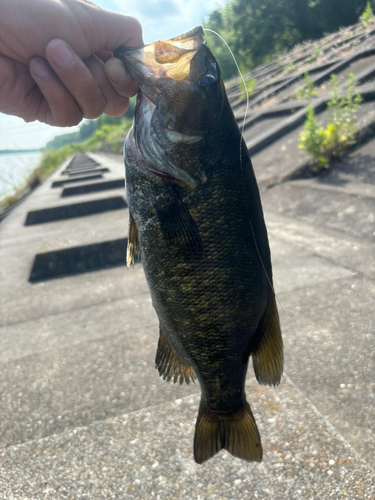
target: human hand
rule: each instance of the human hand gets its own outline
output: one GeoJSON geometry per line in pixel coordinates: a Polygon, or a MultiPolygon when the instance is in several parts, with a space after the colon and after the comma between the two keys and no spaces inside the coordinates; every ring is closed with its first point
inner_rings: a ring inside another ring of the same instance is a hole
{"type": "Polygon", "coordinates": [[[121,45],[134,46],[143,44],[140,24],[136,19],[100,9],[94,4],[86,0],[0,0],[0,112],[19,116],[27,122],[36,120],[58,126],[70,126],[78,124],[84,118],[96,118],[104,112],[112,116],[121,116],[129,106],[129,97],[135,95],[138,89],[137,84],[127,76],[123,67],[117,59],[110,59],[112,55],[111,51],[121,45]]]}

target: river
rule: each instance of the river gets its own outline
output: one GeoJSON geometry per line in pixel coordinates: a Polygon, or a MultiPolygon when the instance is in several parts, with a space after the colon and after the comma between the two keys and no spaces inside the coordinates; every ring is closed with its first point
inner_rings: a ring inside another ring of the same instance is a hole
{"type": "Polygon", "coordinates": [[[38,164],[41,157],[41,152],[35,151],[36,152],[0,154],[0,199],[13,193],[16,188],[23,183],[29,174],[38,164]]]}

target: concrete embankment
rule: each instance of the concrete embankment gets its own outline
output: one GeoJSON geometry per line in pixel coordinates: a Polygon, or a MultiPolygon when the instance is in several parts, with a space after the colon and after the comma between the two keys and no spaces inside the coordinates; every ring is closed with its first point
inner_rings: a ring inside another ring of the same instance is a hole
{"type": "MultiPolygon", "coordinates": [[[[361,190],[371,174],[374,144],[370,142],[348,159],[345,168],[335,169],[325,178],[288,182],[262,192],[274,263],[275,286],[280,302],[286,355],[285,376],[279,388],[258,387],[250,370],[246,388],[262,437],[264,456],[262,464],[248,464],[223,452],[201,467],[193,462],[192,447],[199,396],[199,387],[167,384],[160,380],[154,367],[159,324],[151,304],[141,264],[127,270],[125,264],[128,211],[124,195],[122,158],[109,155],[88,155],[66,163],[0,224],[1,283],[0,352],[0,499],[180,498],[223,499],[241,498],[304,499],[371,499],[375,498],[374,451],[375,447],[374,376],[374,264],[370,213],[375,214],[372,191],[365,197],[361,190]]],[[[262,171],[261,156],[254,158],[255,170],[262,171]]]]}

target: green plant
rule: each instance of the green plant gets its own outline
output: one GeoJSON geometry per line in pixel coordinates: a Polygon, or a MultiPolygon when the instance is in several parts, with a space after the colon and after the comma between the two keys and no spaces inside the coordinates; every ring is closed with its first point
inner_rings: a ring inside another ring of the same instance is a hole
{"type": "Polygon", "coordinates": [[[330,111],[330,115],[332,122],[335,126],[337,135],[335,137],[336,141],[345,143],[349,145],[354,142],[357,129],[357,122],[356,111],[363,99],[356,89],[357,84],[354,80],[354,73],[349,73],[348,78],[347,91],[345,96],[341,97],[339,93],[337,79],[337,75],[331,75],[332,89],[330,96],[330,100],[327,105],[330,111]]]}
{"type": "Polygon", "coordinates": [[[319,162],[319,166],[323,167],[327,165],[328,160],[324,154],[324,150],[323,146],[325,142],[325,130],[320,125],[316,118],[313,107],[310,104],[307,108],[307,118],[305,122],[304,130],[301,132],[300,137],[299,148],[303,150],[319,162]]]}
{"type": "Polygon", "coordinates": [[[293,98],[298,99],[302,99],[316,97],[318,94],[316,88],[310,78],[308,72],[305,72],[304,76],[305,78],[305,87],[304,87],[300,89],[292,95],[293,98]]]}
{"type": "Polygon", "coordinates": [[[371,5],[370,1],[368,1],[365,9],[361,16],[361,20],[364,26],[366,27],[368,23],[372,22],[374,16],[371,5]]]}
{"type": "Polygon", "coordinates": [[[284,68],[284,73],[288,74],[288,73],[292,72],[295,68],[294,64],[292,63],[294,62],[291,62],[287,64],[284,68]]]}
{"type": "Polygon", "coordinates": [[[319,46],[317,45],[315,45],[313,54],[306,60],[311,61],[312,61],[316,59],[321,55],[321,51],[319,46]]]}
{"type": "Polygon", "coordinates": [[[241,93],[241,97],[245,99],[248,94],[249,98],[251,97],[255,89],[256,85],[256,81],[255,77],[250,79],[246,81],[245,79],[245,87],[242,81],[240,87],[241,93]]]}
{"type": "Polygon", "coordinates": [[[314,110],[312,106],[308,106],[307,115],[304,129],[300,135],[299,149],[302,149],[316,161],[311,170],[318,172],[323,168],[329,166],[329,161],[333,157],[342,155],[349,146],[355,143],[357,130],[357,122],[356,111],[362,99],[356,88],[356,84],[354,81],[354,75],[350,74],[348,80],[347,91],[345,95],[340,97],[336,75],[331,75],[332,89],[330,96],[330,100],[327,105],[330,111],[330,120],[328,124],[325,128],[321,127],[315,116],[314,110]]]}

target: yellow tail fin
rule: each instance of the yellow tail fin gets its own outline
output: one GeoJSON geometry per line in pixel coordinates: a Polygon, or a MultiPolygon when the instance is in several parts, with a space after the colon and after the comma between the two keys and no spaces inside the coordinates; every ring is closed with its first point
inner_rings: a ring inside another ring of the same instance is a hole
{"type": "Polygon", "coordinates": [[[261,441],[258,429],[249,405],[246,401],[245,407],[240,411],[232,414],[217,414],[204,409],[200,405],[196,426],[194,444],[194,457],[196,462],[200,464],[209,459],[225,447],[232,455],[248,461],[255,461],[260,462],[262,459],[262,450],[261,441]]]}

